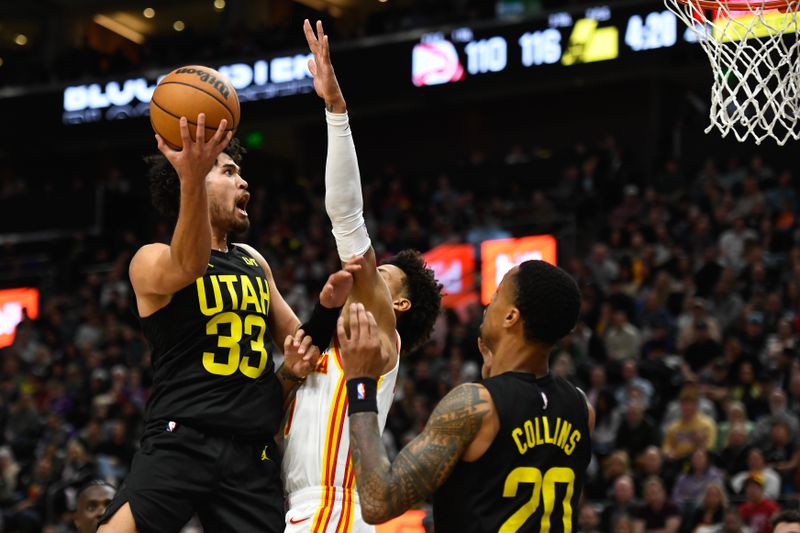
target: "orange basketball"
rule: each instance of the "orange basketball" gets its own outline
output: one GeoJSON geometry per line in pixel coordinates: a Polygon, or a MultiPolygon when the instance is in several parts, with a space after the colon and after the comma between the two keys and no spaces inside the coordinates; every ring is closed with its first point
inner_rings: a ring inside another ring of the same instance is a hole
{"type": "Polygon", "coordinates": [[[240,106],[237,93],[228,80],[216,70],[203,66],[185,66],[172,71],[159,82],[153,94],[150,104],[150,118],[153,129],[174,149],[180,149],[182,145],[179,122],[182,116],[188,118],[190,137],[195,138],[197,116],[200,112],[206,114],[206,139],[210,139],[214,134],[221,120],[227,120],[227,131],[236,131],[240,117],[240,106]]]}

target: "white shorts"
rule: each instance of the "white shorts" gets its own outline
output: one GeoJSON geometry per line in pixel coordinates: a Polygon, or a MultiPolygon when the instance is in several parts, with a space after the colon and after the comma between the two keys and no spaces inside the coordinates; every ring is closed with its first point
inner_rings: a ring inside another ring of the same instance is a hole
{"type": "Polygon", "coordinates": [[[375,527],[365,523],[362,518],[357,494],[351,491],[346,496],[344,488],[338,487],[332,487],[327,490],[321,487],[311,487],[289,494],[288,501],[289,508],[285,517],[285,533],[301,533],[314,531],[316,533],[375,533],[375,527]]]}

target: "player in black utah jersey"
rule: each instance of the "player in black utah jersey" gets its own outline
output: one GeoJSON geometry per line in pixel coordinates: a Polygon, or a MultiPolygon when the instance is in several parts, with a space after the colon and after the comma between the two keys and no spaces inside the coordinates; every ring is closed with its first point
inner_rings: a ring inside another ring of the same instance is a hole
{"type": "Polygon", "coordinates": [[[504,532],[570,532],[576,527],[579,502],[590,457],[590,436],[594,415],[583,394],[570,383],[549,373],[548,358],[553,344],[572,330],[578,317],[580,296],[577,286],[565,271],[541,261],[527,261],[507,272],[485,313],[481,331],[488,375],[481,384],[467,384],[454,388],[436,407],[422,433],[389,462],[378,431],[373,381],[380,371],[374,319],[361,305],[352,306],[349,338],[340,319],[339,328],[344,374],[347,379],[352,460],[363,517],[368,523],[380,523],[400,514],[418,502],[434,494],[434,523],[437,533],[504,532]]]}
{"type": "Polygon", "coordinates": [[[129,269],[143,331],[151,346],[154,380],[145,415],[145,433],[129,474],[101,521],[100,533],[134,532],[149,533],[177,532],[196,512],[207,532],[283,532],[283,499],[277,452],[272,441],[281,421],[285,397],[317,363],[318,347],[328,345],[340,310],[352,286],[352,273],[361,267],[349,265],[329,278],[310,322],[303,326],[278,292],[271,271],[263,257],[248,245],[228,243],[228,234],[249,228],[247,182],[239,175],[241,152],[238,142],[225,133],[225,120],[210,140],[205,142],[205,116],[198,115],[195,142],[190,139],[187,118],[181,118],[182,151],[171,150],[158,138],[161,155],[151,159],[151,181],[154,203],[165,214],[178,216],[170,244],[147,244],[135,254],[129,269]],[[268,348],[271,337],[295,348],[277,373],[268,348]]]}

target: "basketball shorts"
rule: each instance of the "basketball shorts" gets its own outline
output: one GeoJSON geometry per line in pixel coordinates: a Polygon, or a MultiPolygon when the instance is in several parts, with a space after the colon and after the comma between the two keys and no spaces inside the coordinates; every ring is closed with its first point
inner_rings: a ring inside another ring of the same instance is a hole
{"type": "Polygon", "coordinates": [[[263,533],[282,532],[284,528],[284,504],[280,474],[281,461],[272,438],[244,440],[216,435],[212,436],[184,425],[165,421],[148,425],[141,447],[134,456],[129,474],[101,519],[100,524],[109,520],[125,503],[129,503],[139,533],[165,533],[178,532],[196,512],[205,531],[217,533],[263,533]]]}
{"type": "Polygon", "coordinates": [[[312,487],[293,492],[288,499],[288,510],[286,514],[285,533],[301,533],[313,531],[321,533],[375,533],[375,527],[364,522],[362,518],[360,506],[356,495],[351,491],[346,491],[340,487],[331,487],[326,490],[321,487],[312,487]]]}

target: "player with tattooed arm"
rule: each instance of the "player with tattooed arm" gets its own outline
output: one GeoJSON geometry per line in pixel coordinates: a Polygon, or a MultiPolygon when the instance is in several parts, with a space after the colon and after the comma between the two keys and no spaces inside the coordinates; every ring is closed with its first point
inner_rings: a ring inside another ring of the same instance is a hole
{"type": "Polygon", "coordinates": [[[488,375],[481,384],[466,384],[457,387],[444,397],[431,415],[424,430],[390,462],[381,439],[376,414],[375,384],[381,369],[375,319],[361,304],[350,305],[350,334],[340,317],[338,331],[349,403],[349,424],[353,466],[364,518],[367,523],[381,523],[403,513],[413,505],[433,495],[434,522],[437,533],[540,531],[570,532],[577,526],[577,512],[591,450],[590,439],[594,415],[581,390],[549,372],[548,359],[553,344],[572,330],[579,314],[580,294],[576,284],[565,271],[541,261],[527,261],[507,272],[486,310],[481,330],[482,352],[492,360],[484,367],[488,375]]]}

